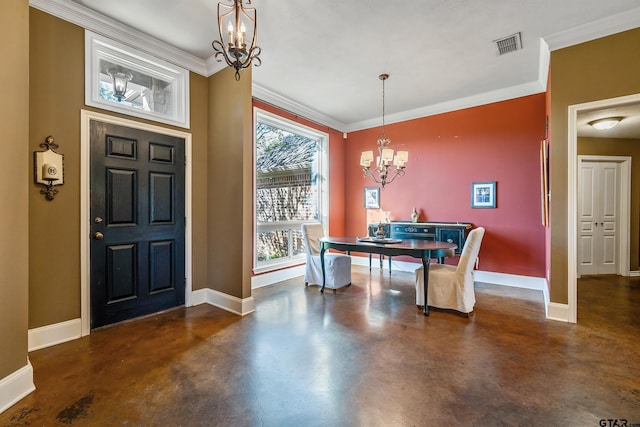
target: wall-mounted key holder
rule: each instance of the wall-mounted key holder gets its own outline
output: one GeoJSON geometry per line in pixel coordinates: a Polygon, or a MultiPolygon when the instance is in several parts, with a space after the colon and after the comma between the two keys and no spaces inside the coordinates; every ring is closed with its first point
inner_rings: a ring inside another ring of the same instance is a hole
{"type": "Polygon", "coordinates": [[[41,189],[41,193],[44,194],[47,200],[53,200],[58,191],[55,187],[64,183],[64,155],[53,150],[59,147],[54,141],[53,136],[48,136],[40,146],[47,149],[44,151],[38,151],[34,152],[34,166],[35,180],[36,184],[44,185],[46,187],[41,189]]]}

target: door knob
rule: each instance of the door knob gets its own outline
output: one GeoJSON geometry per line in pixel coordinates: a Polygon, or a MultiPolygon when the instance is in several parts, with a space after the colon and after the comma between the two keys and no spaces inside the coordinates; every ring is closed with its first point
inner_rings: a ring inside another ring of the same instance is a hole
{"type": "Polygon", "coordinates": [[[94,238],[97,240],[102,240],[104,236],[103,233],[99,232],[97,232],[94,234],[94,238]]]}

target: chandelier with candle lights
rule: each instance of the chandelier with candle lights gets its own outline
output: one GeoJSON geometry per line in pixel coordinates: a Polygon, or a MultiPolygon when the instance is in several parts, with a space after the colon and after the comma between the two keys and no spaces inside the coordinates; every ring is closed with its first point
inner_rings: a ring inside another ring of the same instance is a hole
{"type": "MultiPolygon", "coordinates": [[[[216,51],[215,57],[218,62],[224,59],[226,63],[236,71],[235,76],[236,81],[240,79],[240,70],[249,67],[253,59],[256,66],[262,65],[259,56],[261,52],[261,48],[255,44],[257,31],[257,16],[255,8],[245,8],[243,4],[243,0],[233,0],[233,5],[228,5],[221,2],[217,6],[219,38],[221,39],[212,41],[212,47],[216,51]],[[224,32],[228,37],[223,37],[224,32]]],[[[246,0],[247,4],[251,4],[251,0],[246,0]]]]}
{"type": "Polygon", "coordinates": [[[382,137],[377,141],[378,147],[378,155],[373,166],[372,164],[374,160],[373,151],[364,151],[361,155],[360,164],[363,168],[363,176],[368,176],[381,186],[383,190],[386,184],[391,183],[398,176],[404,175],[405,171],[405,165],[408,160],[408,151],[397,151],[394,156],[394,150],[389,148],[391,141],[386,137],[384,128],[385,122],[385,81],[389,78],[389,74],[382,74],[378,77],[382,80],[382,137]]]}

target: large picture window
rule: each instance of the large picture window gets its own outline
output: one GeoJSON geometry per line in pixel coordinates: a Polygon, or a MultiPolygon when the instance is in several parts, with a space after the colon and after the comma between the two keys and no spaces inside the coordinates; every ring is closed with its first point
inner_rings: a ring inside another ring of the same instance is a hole
{"type": "Polygon", "coordinates": [[[262,110],[255,109],[255,217],[254,272],[262,272],[297,264],[305,259],[305,251],[300,226],[304,223],[326,223],[328,209],[327,188],[327,155],[328,135],[297,123],[282,118],[262,110]]]}

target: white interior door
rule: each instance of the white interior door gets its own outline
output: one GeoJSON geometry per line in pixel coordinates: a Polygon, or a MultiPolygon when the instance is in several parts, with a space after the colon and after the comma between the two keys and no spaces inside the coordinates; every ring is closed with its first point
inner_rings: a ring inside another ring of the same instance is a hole
{"type": "Polygon", "coordinates": [[[582,161],[580,165],[578,204],[579,225],[578,234],[578,271],[579,275],[588,274],[617,274],[618,231],[619,183],[619,164],[614,162],[582,161]]]}

